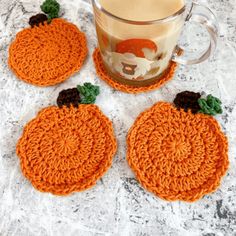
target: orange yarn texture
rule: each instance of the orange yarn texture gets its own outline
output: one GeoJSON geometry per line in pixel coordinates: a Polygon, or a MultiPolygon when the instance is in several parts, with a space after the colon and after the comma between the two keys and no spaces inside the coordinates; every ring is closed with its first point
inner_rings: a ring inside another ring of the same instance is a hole
{"type": "Polygon", "coordinates": [[[116,151],[116,141],[114,135],[111,121],[102,113],[96,105],[79,105],[78,109],[73,107],[68,108],[64,106],[60,108],[53,106],[44,109],[38,113],[37,117],[28,123],[24,129],[23,135],[18,142],[17,147],[17,153],[20,159],[22,172],[32,183],[35,188],[43,192],[50,192],[57,195],[66,195],[73,192],[85,190],[95,185],[97,180],[108,170],[112,163],[112,159],[116,151]]]}
{"type": "Polygon", "coordinates": [[[135,94],[139,93],[146,92],[159,88],[174,77],[174,75],[177,65],[175,62],[171,62],[169,69],[164,73],[162,77],[157,80],[156,83],[149,85],[141,87],[133,86],[122,84],[114,80],[111,76],[107,74],[105,67],[104,67],[101,55],[99,50],[100,49],[96,48],[93,54],[93,58],[97,74],[103,80],[108,84],[115,89],[119,90],[126,93],[131,93],[135,94]]]}
{"type": "Polygon", "coordinates": [[[179,200],[191,202],[198,200],[204,195],[216,190],[220,183],[221,177],[225,174],[228,167],[228,146],[227,139],[221,131],[218,123],[214,118],[203,114],[193,114],[190,112],[179,111],[170,104],[165,102],[159,102],[145,112],[141,113],[130,130],[127,139],[127,158],[130,166],[135,173],[138,180],[142,185],[146,189],[163,199],[170,201],[179,200]]]}
{"type": "Polygon", "coordinates": [[[63,19],[55,18],[50,24],[46,24],[31,28],[24,29],[16,35],[16,39],[11,43],[9,50],[9,58],[8,62],[10,67],[19,78],[28,83],[39,86],[48,86],[63,82],[65,80],[74,73],[80,69],[87,55],[86,35],[78,29],[74,24],[68,22],[63,19]]]}

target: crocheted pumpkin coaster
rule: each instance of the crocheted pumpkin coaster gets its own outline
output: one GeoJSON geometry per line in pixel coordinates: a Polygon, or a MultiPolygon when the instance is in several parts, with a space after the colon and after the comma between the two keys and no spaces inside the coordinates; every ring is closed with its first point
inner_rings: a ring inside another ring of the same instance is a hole
{"type": "MultiPolygon", "coordinates": [[[[140,114],[134,124],[129,131],[127,139],[127,156],[128,162],[142,186],[151,192],[163,199],[170,201],[179,200],[191,202],[198,200],[204,195],[214,191],[219,186],[221,178],[226,172],[228,165],[228,146],[227,139],[222,132],[218,123],[213,117],[202,113],[192,114],[190,106],[185,112],[181,104],[179,110],[169,103],[165,102],[157,102],[154,106],[140,114]]],[[[186,97],[181,101],[190,99],[188,93],[186,97]]],[[[219,104],[214,104],[214,112],[219,104]]],[[[177,98],[176,102],[179,104],[181,99],[177,98]]],[[[202,99],[198,101],[202,104],[202,99]]],[[[217,113],[222,113],[219,109],[217,113]]],[[[194,108],[197,106],[192,103],[194,108]]]]}
{"type": "Polygon", "coordinates": [[[102,59],[100,52],[98,48],[96,48],[93,54],[93,58],[96,70],[97,73],[99,77],[112,87],[123,92],[136,94],[138,93],[147,92],[159,88],[174,77],[174,75],[177,65],[175,62],[171,62],[171,63],[168,70],[154,83],[153,84],[141,87],[134,86],[122,84],[118,82],[111,78],[111,76],[107,74],[105,67],[103,64],[102,59]]]}
{"type": "Polygon", "coordinates": [[[23,134],[17,145],[17,153],[20,159],[22,171],[26,178],[30,180],[33,186],[40,191],[45,192],[50,192],[57,195],[66,195],[73,192],[85,190],[95,185],[97,180],[108,170],[112,163],[112,159],[116,151],[116,142],[111,122],[100,110],[96,105],[90,104],[77,104],[83,102],[88,103],[94,101],[94,97],[98,92],[97,88],[89,84],[78,87],[82,92],[76,92],[76,88],[65,90],[60,93],[57,101],[59,106],[52,106],[41,110],[36,117],[25,126],[23,134]]]}
{"type": "MultiPolygon", "coordinates": [[[[57,18],[53,19],[52,13],[49,13],[49,21],[47,16],[43,14],[38,14],[35,16],[31,17],[29,23],[32,27],[23,30],[17,34],[15,39],[11,44],[9,50],[9,56],[8,63],[13,72],[22,80],[28,83],[39,86],[48,86],[60,83],[76,72],[79,71],[86,57],[87,53],[86,38],[84,33],[79,30],[76,26],[66,21],[66,20],[57,18]]],[[[51,1],[54,3],[56,1],[50,0],[51,1]]]]}

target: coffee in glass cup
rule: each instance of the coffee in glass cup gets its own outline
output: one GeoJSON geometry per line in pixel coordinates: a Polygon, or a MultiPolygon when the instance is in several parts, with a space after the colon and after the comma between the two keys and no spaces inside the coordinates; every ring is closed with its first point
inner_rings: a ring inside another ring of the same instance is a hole
{"type": "Polygon", "coordinates": [[[109,75],[115,80],[123,84],[138,86],[145,86],[156,82],[168,68],[171,61],[172,60],[182,64],[195,64],[207,59],[214,50],[216,44],[218,28],[215,17],[209,9],[203,6],[193,3],[189,10],[183,0],[93,0],[93,4],[95,17],[95,22],[99,46],[104,65],[109,75]],[[189,60],[178,54],[179,50],[177,43],[185,22],[190,20],[197,22],[205,26],[209,33],[211,41],[208,48],[198,59],[189,60]]]}

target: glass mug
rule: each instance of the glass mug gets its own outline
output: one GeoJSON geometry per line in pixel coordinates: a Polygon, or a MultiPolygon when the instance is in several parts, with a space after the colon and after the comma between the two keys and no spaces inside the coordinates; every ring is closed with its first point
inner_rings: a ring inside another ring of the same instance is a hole
{"type": "Polygon", "coordinates": [[[172,15],[162,19],[149,21],[135,21],[124,19],[114,15],[106,10],[100,5],[99,0],[92,0],[98,41],[99,47],[104,65],[109,75],[115,80],[123,84],[138,86],[150,85],[160,78],[168,68],[171,61],[186,65],[195,64],[199,63],[207,59],[213,52],[216,46],[218,34],[218,25],[215,17],[211,10],[204,6],[194,3],[191,4],[190,8],[185,4],[182,8],[172,15]],[[185,22],[189,21],[196,22],[205,27],[210,37],[209,47],[199,56],[195,59],[188,60],[180,53],[182,50],[177,44],[179,38],[185,22]]]}

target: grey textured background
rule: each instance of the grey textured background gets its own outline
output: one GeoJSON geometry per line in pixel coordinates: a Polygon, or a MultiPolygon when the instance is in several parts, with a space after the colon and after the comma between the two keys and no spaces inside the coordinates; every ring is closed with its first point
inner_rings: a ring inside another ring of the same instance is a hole
{"type": "MultiPolygon", "coordinates": [[[[17,32],[28,26],[27,22],[30,16],[38,12],[41,1],[37,0],[0,0],[0,148],[0,235],[33,236],[55,236],[59,235],[88,236],[118,235],[125,236],[157,236],[161,235],[186,236],[209,236],[236,235],[236,126],[236,0],[220,0],[198,1],[210,7],[217,16],[220,26],[220,37],[217,51],[211,59],[199,65],[188,67],[181,66],[176,74],[175,79],[158,91],[134,96],[115,91],[97,78],[93,65],[91,55],[97,43],[93,22],[93,18],[90,3],[81,0],[61,1],[63,17],[74,23],[84,31],[87,35],[90,54],[82,70],[74,76],[62,84],[47,88],[36,88],[17,79],[8,68],[7,64],[8,52],[8,47],[17,32]],[[139,113],[159,100],[172,101],[176,93],[185,89],[210,93],[221,98],[224,104],[224,114],[217,118],[228,137],[230,147],[229,151],[230,167],[219,189],[214,193],[206,196],[201,200],[192,204],[181,202],[166,202],[143,190],[137,182],[125,159],[125,135],[139,113]],[[103,111],[113,122],[119,146],[117,154],[114,159],[112,167],[93,189],[80,193],[76,193],[67,197],[58,197],[36,191],[22,175],[19,165],[19,161],[15,153],[15,145],[22,132],[23,127],[29,119],[33,118],[39,109],[55,103],[58,92],[65,88],[69,88],[86,81],[93,82],[101,86],[101,94],[96,102],[103,111]]],[[[185,46],[194,44],[197,48],[201,43],[207,41],[207,36],[203,30],[192,25],[187,27],[182,42],[186,42],[185,46]]]]}

